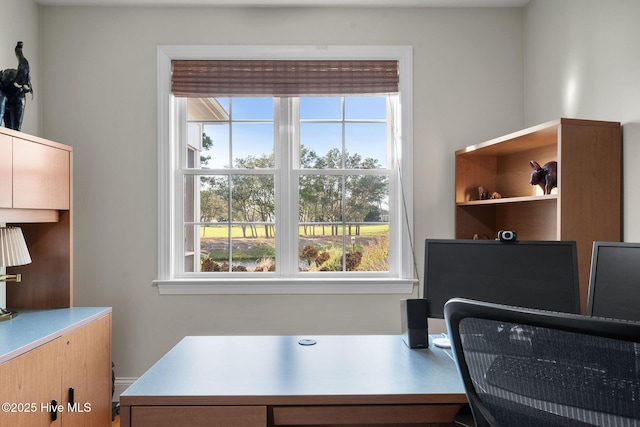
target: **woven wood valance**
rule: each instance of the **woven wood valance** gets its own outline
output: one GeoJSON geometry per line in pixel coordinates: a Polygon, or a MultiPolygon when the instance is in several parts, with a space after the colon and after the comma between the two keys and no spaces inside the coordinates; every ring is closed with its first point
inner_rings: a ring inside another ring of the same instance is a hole
{"type": "Polygon", "coordinates": [[[173,95],[180,97],[274,96],[318,96],[397,93],[399,80],[398,73],[398,62],[394,60],[356,60],[352,61],[336,60],[172,60],[172,90],[173,95]]]}

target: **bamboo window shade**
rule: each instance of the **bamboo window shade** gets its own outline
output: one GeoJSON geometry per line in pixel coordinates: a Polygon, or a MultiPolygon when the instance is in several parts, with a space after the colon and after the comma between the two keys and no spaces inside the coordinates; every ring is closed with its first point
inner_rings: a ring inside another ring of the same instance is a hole
{"type": "Polygon", "coordinates": [[[398,69],[398,61],[394,60],[172,60],[171,90],[174,96],[181,97],[283,96],[318,96],[397,93],[399,84],[398,69]]]}

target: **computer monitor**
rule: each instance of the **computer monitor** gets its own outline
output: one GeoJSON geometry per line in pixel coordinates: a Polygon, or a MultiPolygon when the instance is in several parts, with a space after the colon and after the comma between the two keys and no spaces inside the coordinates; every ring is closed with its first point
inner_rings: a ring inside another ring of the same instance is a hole
{"type": "Polygon", "coordinates": [[[522,241],[504,242],[497,240],[465,240],[427,239],[425,243],[424,288],[424,296],[427,300],[430,318],[444,318],[444,304],[453,297],[461,297],[502,304],[571,313],[580,313],[580,303],[576,243],[572,241],[522,241]]]}
{"type": "Polygon", "coordinates": [[[640,321],[640,243],[618,242],[600,242],[596,241],[593,245],[587,308],[588,315],[629,320],[640,321]]]}

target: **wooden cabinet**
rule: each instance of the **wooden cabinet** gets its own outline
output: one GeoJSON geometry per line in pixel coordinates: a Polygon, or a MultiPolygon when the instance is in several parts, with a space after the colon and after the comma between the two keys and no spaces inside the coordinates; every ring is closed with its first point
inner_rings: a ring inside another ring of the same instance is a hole
{"type": "MultiPolygon", "coordinates": [[[[111,423],[111,315],[109,310],[102,312],[98,318],[80,326],[71,326],[71,331],[52,338],[45,338],[45,342],[30,350],[11,359],[0,365],[0,376],[2,383],[0,390],[0,402],[4,403],[3,410],[0,414],[0,425],[19,427],[59,426],[64,427],[109,427],[111,423]]],[[[1,325],[9,330],[12,325],[1,325]]],[[[30,313],[20,314],[28,318],[30,313]]],[[[2,331],[8,334],[12,331],[2,331]]]]}
{"type": "Polygon", "coordinates": [[[11,284],[7,286],[7,306],[14,308],[52,308],[69,307],[73,306],[72,258],[72,148],[63,144],[0,127],[0,224],[7,224],[21,227],[33,262],[26,266],[7,268],[9,274],[22,274],[23,282],[19,285],[11,284]]]}
{"type": "Polygon", "coordinates": [[[66,210],[70,209],[70,154],[68,150],[19,138],[13,138],[13,207],[27,209],[45,209],[66,210]]]}
{"type": "Polygon", "coordinates": [[[111,316],[106,316],[84,327],[69,333],[62,337],[63,350],[62,367],[62,394],[61,399],[66,411],[63,418],[63,427],[88,427],[110,425],[112,385],[111,378],[111,316]]]}
{"type": "Polygon", "coordinates": [[[8,136],[0,134],[0,208],[11,208],[12,206],[12,138],[8,136]]]}
{"type": "Polygon", "coordinates": [[[52,415],[48,406],[54,400],[59,399],[61,383],[60,370],[56,368],[52,361],[59,361],[61,356],[60,339],[56,339],[0,365],[0,378],[2,378],[2,387],[0,387],[0,401],[4,406],[0,418],[0,424],[18,427],[60,426],[60,420],[52,421],[52,415]]]}
{"type": "Polygon", "coordinates": [[[586,303],[592,244],[595,240],[620,241],[621,235],[621,123],[571,119],[559,119],[456,151],[455,216],[455,237],[471,239],[475,235],[494,238],[498,230],[515,230],[519,240],[569,240],[577,242],[582,311],[586,309],[586,303]],[[531,172],[530,159],[542,165],[550,161],[558,161],[558,188],[549,195],[543,195],[542,190],[529,184],[531,172]],[[490,193],[497,192],[502,196],[498,199],[480,200],[478,189],[481,185],[490,193]]]}
{"type": "Polygon", "coordinates": [[[0,129],[0,177],[3,181],[0,185],[0,208],[55,210],[69,210],[71,197],[71,147],[6,129],[0,129]]]}

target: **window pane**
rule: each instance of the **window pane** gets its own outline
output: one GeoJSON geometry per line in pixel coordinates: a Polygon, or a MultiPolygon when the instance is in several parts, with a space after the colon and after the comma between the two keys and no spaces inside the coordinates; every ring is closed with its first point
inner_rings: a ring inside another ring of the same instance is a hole
{"type": "Polygon", "coordinates": [[[342,271],[343,245],[342,226],[334,225],[318,223],[319,224],[300,226],[299,243],[299,271],[303,272],[336,271],[342,271]]]}
{"type": "Polygon", "coordinates": [[[387,175],[354,175],[348,177],[346,183],[346,206],[345,210],[347,243],[347,252],[353,254],[347,256],[347,268],[354,268],[358,271],[389,271],[389,217],[388,210],[389,188],[389,180],[387,175]]]}
{"type": "Polygon", "coordinates": [[[237,272],[250,271],[264,272],[275,271],[276,260],[275,243],[275,228],[273,223],[268,224],[246,224],[238,225],[233,227],[232,249],[232,271],[237,272]]]}
{"type": "Polygon", "coordinates": [[[200,271],[200,262],[201,264],[199,249],[195,247],[198,240],[197,235],[198,231],[196,226],[191,225],[184,227],[184,272],[193,272],[200,271]]]}
{"type": "Polygon", "coordinates": [[[190,175],[184,177],[184,201],[183,205],[184,207],[183,214],[185,222],[196,222],[196,202],[198,198],[197,191],[198,191],[196,182],[197,178],[194,176],[188,176],[190,175]]]}
{"type": "Polygon", "coordinates": [[[343,177],[328,175],[302,175],[299,179],[299,271],[340,271],[343,248],[342,205],[343,183],[343,177]]]}
{"type": "Polygon", "coordinates": [[[333,271],[384,272],[389,271],[389,228],[388,223],[372,224],[349,224],[344,226],[317,223],[313,225],[301,225],[299,232],[299,271],[304,272],[333,271]]]}
{"type": "Polygon", "coordinates": [[[388,213],[388,205],[389,189],[388,184],[389,180],[387,175],[353,175],[346,178],[346,195],[345,218],[345,222],[382,222],[385,217],[388,213]]]}
{"type": "Polygon", "coordinates": [[[308,153],[306,158],[301,155],[301,161],[300,166],[304,168],[331,169],[342,168],[342,128],[341,124],[327,123],[302,123],[300,126],[300,135],[301,153],[308,153]]]}
{"type": "Polygon", "coordinates": [[[274,146],[273,123],[234,123],[232,126],[232,140],[233,166],[236,168],[274,168],[274,146]]]}
{"type": "Polygon", "coordinates": [[[232,177],[232,222],[274,222],[275,218],[275,200],[274,175],[239,175],[232,177]]]}
{"type": "Polygon", "coordinates": [[[299,196],[300,214],[298,251],[300,271],[389,271],[389,245],[388,200],[389,194],[388,175],[353,175],[345,177],[340,176],[302,175],[299,179],[299,196]],[[345,192],[345,206],[342,199],[343,184],[345,192]]]}
{"type": "MultiPolygon", "coordinates": [[[[203,137],[200,124],[196,123],[189,123],[187,127],[187,150],[200,150],[203,137]]],[[[192,168],[194,166],[188,157],[186,167],[192,168]]]]}
{"type": "Polygon", "coordinates": [[[347,167],[355,169],[360,168],[367,169],[382,168],[386,168],[386,148],[387,144],[386,139],[386,124],[382,123],[347,123],[345,126],[345,144],[348,155],[348,163],[347,167]]]}
{"type": "Polygon", "coordinates": [[[219,222],[227,222],[229,217],[229,204],[228,200],[229,188],[229,181],[227,176],[185,176],[186,189],[190,184],[191,180],[197,180],[199,187],[195,202],[193,202],[185,196],[185,221],[214,223],[219,222]],[[191,210],[190,203],[194,206],[199,206],[199,216],[191,218],[186,214],[191,210]]]}
{"type": "Polygon", "coordinates": [[[229,261],[230,247],[229,224],[215,224],[200,225],[199,230],[201,263],[201,267],[200,271],[207,272],[226,272],[230,270],[229,261]]]}
{"type": "Polygon", "coordinates": [[[274,175],[240,175],[231,177],[218,175],[188,175],[184,177],[185,195],[185,221],[201,223],[197,225],[185,224],[185,252],[200,253],[200,270],[186,269],[195,258],[185,253],[185,271],[234,271],[275,271],[275,234],[274,175]],[[231,194],[231,207],[229,203],[229,194],[231,194]],[[196,207],[199,215],[195,215],[196,207]],[[200,247],[196,248],[198,240],[200,247]]]}
{"type": "Polygon", "coordinates": [[[228,224],[220,224],[204,225],[200,227],[201,233],[200,237],[201,245],[201,271],[210,272],[275,272],[275,240],[274,225],[254,225],[246,224],[234,225],[228,224]],[[265,228],[269,229],[267,238],[265,228]]]}
{"type": "Polygon", "coordinates": [[[301,223],[317,223],[342,222],[342,177],[329,175],[302,175],[299,179],[299,214],[301,223]]]}
{"type": "Polygon", "coordinates": [[[275,192],[273,175],[240,175],[232,177],[233,188],[232,193],[232,221],[234,225],[233,230],[233,271],[275,271],[275,192]]]}
{"type": "Polygon", "coordinates": [[[386,120],[386,105],[387,99],[386,97],[366,96],[362,96],[358,97],[345,97],[345,119],[367,119],[386,120]]]}
{"type": "Polygon", "coordinates": [[[232,120],[273,120],[273,98],[255,98],[252,97],[248,98],[233,98],[232,103],[232,120]]]}
{"type": "Polygon", "coordinates": [[[315,120],[322,119],[329,119],[340,120],[342,117],[342,101],[341,97],[302,97],[300,100],[300,119],[304,120],[309,119],[315,120]]]}
{"type": "Polygon", "coordinates": [[[222,109],[228,113],[230,109],[230,98],[215,98],[215,99],[219,104],[222,108],[222,109]]]}
{"type": "Polygon", "coordinates": [[[359,264],[357,268],[358,271],[377,272],[389,272],[389,228],[388,224],[381,224],[379,225],[366,225],[362,227],[361,234],[355,237],[353,244],[355,251],[361,251],[361,255],[359,264]]]}
{"type": "Polygon", "coordinates": [[[207,124],[204,126],[203,145],[200,155],[200,162],[201,168],[212,169],[219,169],[228,168],[230,163],[230,155],[229,146],[230,142],[229,135],[229,125],[226,123],[218,123],[216,124],[207,124]]]}

